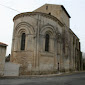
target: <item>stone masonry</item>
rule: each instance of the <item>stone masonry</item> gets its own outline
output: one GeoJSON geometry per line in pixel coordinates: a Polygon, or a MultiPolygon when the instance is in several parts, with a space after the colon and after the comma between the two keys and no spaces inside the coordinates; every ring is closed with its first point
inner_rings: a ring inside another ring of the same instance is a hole
{"type": "Polygon", "coordinates": [[[19,14],[15,16],[13,20],[14,22],[13,36],[12,43],[11,61],[12,62],[19,64],[20,64],[20,75],[38,74],[46,74],[55,73],[59,71],[65,72],[66,71],[71,71],[80,70],[80,51],[80,43],[79,39],[75,34],[70,28],[70,16],[66,10],[63,5],[58,5],[46,4],[37,9],[32,12],[28,12],[19,14]]]}

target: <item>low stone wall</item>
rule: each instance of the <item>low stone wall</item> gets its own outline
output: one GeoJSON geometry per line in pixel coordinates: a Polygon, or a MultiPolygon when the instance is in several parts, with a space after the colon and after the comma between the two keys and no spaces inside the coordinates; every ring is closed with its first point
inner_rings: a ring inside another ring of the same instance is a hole
{"type": "Polygon", "coordinates": [[[20,65],[18,64],[13,63],[9,62],[7,62],[5,63],[4,76],[19,76],[19,69],[20,65]]]}

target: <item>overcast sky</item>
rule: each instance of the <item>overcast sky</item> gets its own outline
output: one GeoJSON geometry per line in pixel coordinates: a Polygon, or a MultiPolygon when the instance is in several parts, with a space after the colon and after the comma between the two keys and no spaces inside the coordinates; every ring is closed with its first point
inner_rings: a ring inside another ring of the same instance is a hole
{"type": "Polygon", "coordinates": [[[70,27],[73,31],[79,38],[81,43],[81,51],[84,52],[85,52],[85,0],[0,0],[0,42],[4,42],[4,43],[8,44],[6,56],[7,55],[11,53],[11,50],[12,37],[13,29],[13,17],[18,14],[24,12],[28,12],[32,11],[41,6],[47,3],[50,4],[59,4],[64,6],[70,15],[71,16],[70,23],[70,27]],[[17,10],[17,11],[11,10],[14,9],[17,10]],[[10,9],[11,7],[12,9],[10,9]],[[18,10],[19,12],[17,12],[18,10]],[[2,6],[3,5],[5,6],[2,6]],[[8,7],[5,7],[6,6],[8,7]]]}

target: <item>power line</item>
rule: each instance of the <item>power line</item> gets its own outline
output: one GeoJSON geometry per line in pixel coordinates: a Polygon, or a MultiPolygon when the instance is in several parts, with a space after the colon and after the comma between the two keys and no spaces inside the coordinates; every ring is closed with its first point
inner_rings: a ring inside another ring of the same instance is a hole
{"type": "MultiPolygon", "coordinates": [[[[21,12],[8,6],[1,4],[0,5],[6,8],[10,9],[19,13],[21,13],[21,12]]],[[[37,20],[37,19],[31,16],[28,17],[30,17],[37,20]]]]}
{"type": "MultiPolygon", "coordinates": [[[[2,4],[0,4],[2,6],[6,8],[10,9],[19,13],[21,13],[21,12],[8,6],[6,6],[2,4]]],[[[35,18],[31,16],[28,17],[30,17],[41,22],[43,22],[43,21],[35,18]]],[[[55,27],[56,27],[56,26],[55,25],[55,27]]]]}
{"type": "Polygon", "coordinates": [[[0,4],[2,6],[6,8],[10,9],[19,13],[20,13],[20,12],[8,6],[7,6],[0,4]]]}
{"type": "MultiPolygon", "coordinates": [[[[21,12],[8,6],[1,4],[0,5],[6,8],[10,9],[19,13],[21,13],[21,12]]],[[[32,18],[37,20],[37,19],[31,16],[30,17],[32,18]]]]}
{"type": "MultiPolygon", "coordinates": [[[[21,13],[21,12],[8,6],[4,5],[0,3],[0,5],[6,8],[10,9],[19,13],[21,13]]],[[[28,16],[36,20],[43,22],[42,20],[39,20],[31,16],[28,16]]]]}

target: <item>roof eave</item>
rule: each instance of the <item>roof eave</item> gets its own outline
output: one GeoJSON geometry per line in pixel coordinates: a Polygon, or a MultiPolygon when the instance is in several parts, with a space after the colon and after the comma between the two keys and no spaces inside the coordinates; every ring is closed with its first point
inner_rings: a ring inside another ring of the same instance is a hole
{"type": "Polygon", "coordinates": [[[62,4],[61,6],[69,18],[71,18],[69,14],[66,10],[64,6],[62,4]]]}

